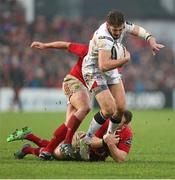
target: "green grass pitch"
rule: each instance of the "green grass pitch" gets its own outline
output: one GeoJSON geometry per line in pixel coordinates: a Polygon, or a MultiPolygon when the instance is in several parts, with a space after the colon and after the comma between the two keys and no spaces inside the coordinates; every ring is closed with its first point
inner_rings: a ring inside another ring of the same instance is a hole
{"type": "MultiPolygon", "coordinates": [[[[21,160],[15,160],[13,157],[13,153],[23,145],[27,141],[22,141],[7,143],[6,140],[7,135],[12,132],[17,128],[21,128],[27,125],[27,126],[31,127],[34,133],[44,138],[51,138],[52,133],[65,118],[65,113],[11,113],[13,112],[5,113],[0,113],[0,179],[25,178],[32,178],[30,179],[39,178],[39,179],[46,178],[48,179],[53,178],[66,178],[64,179],[73,178],[90,178],[88,179],[97,178],[99,179],[120,178],[175,178],[175,112],[171,110],[153,110],[151,111],[133,111],[134,117],[132,124],[133,128],[134,136],[132,149],[128,157],[128,161],[122,164],[114,163],[111,158],[108,158],[106,162],[95,162],[51,161],[42,161],[32,156],[28,156],[21,160]]],[[[79,129],[86,130],[94,112],[91,112],[81,126],[79,129]]]]}

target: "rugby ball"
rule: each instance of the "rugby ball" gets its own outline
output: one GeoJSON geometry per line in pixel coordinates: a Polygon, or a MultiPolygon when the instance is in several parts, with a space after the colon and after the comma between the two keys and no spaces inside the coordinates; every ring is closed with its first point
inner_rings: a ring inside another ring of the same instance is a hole
{"type": "Polygon", "coordinates": [[[123,44],[119,43],[115,43],[112,48],[111,51],[111,59],[116,59],[116,60],[125,56],[125,48],[123,44]]]}

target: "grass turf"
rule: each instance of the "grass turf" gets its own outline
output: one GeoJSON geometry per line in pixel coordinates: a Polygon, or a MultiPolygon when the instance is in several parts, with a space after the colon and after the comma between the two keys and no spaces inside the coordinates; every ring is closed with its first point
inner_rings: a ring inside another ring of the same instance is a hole
{"type": "MultiPolygon", "coordinates": [[[[53,132],[59,124],[65,120],[65,113],[14,113],[10,112],[6,113],[0,113],[0,179],[25,178],[48,178],[46,179],[55,178],[90,178],[106,179],[113,178],[168,178],[175,178],[175,145],[174,141],[175,137],[175,133],[174,129],[175,125],[175,112],[171,110],[154,110],[150,111],[134,111],[134,118],[132,123],[134,136],[132,149],[128,157],[128,161],[122,164],[114,163],[110,157],[106,162],[94,162],[50,161],[51,162],[42,161],[32,156],[28,156],[21,160],[16,160],[13,158],[13,154],[16,150],[21,148],[22,145],[28,141],[22,141],[7,143],[6,141],[6,137],[17,128],[21,128],[27,125],[27,126],[31,127],[34,133],[44,138],[50,138],[53,132]]],[[[91,112],[81,126],[79,129],[86,130],[94,112],[91,112]]]]}

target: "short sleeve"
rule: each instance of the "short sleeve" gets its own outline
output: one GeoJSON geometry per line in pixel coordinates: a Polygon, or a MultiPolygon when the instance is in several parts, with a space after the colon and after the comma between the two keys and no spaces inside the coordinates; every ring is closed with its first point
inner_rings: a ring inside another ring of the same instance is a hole
{"type": "Polygon", "coordinates": [[[135,26],[136,25],[130,22],[126,21],[125,24],[125,31],[131,33],[133,30],[135,26]]]}
{"type": "Polygon", "coordinates": [[[121,139],[120,140],[117,147],[121,150],[126,151],[124,152],[129,153],[132,143],[132,139],[133,135],[132,134],[132,130],[130,128],[126,128],[122,131],[121,131],[119,135],[121,139]]]}
{"type": "Polygon", "coordinates": [[[68,48],[69,52],[74,54],[78,56],[79,57],[83,57],[87,54],[88,50],[88,46],[84,44],[75,43],[71,43],[68,48]]]}
{"type": "Polygon", "coordinates": [[[132,141],[132,137],[129,137],[129,138],[122,140],[119,142],[118,147],[119,149],[125,151],[127,153],[129,153],[131,147],[132,141]]]}

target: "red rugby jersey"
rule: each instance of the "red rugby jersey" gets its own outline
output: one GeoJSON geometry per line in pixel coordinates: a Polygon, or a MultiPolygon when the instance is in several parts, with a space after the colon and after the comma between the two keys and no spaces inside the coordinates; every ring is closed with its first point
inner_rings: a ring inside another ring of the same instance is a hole
{"type": "Polygon", "coordinates": [[[88,45],[76,43],[71,43],[68,48],[69,52],[74,54],[78,56],[79,58],[77,62],[73,68],[71,70],[69,74],[77,78],[78,79],[86,86],[86,85],[83,78],[82,73],[82,63],[83,59],[86,55],[88,52],[88,45]]]}
{"type": "MultiPolygon", "coordinates": [[[[116,134],[118,134],[120,138],[120,140],[117,146],[119,149],[125,151],[127,153],[129,153],[131,147],[132,139],[133,133],[132,135],[132,130],[128,127],[124,127],[124,128],[118,131],[116,131],[116,134]]],[[[96,133],[95,135],[100,138],[104,137],[103,136],[106,132],[108,127],[109,121],[110,120],[106,120],[106,121],[102,126],[96,133]]]]}

